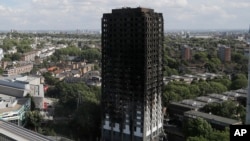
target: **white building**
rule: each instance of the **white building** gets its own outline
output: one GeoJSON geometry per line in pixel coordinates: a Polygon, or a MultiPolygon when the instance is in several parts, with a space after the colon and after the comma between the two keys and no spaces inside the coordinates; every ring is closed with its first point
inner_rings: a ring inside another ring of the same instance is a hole
{"type": "Polygon", "coordinates": [[[17,99],[14,97],[9,96],[0,94],[0,119],[13,123],[19,126],[23,126],[25,122],[25,112],[30,110],[30,100],[29,98],[25,98],[17,99]]]}
{"type": "Polygon", "coordinates": [[[0,48],[0,62],[4,57],[3,49],[1,48],[0,48]]]}
{"type": "Polygon", "coordinates": [[[0,93],[3,94],[19,98],[25,97],[28,93],[29,94],[33,97],[35,103],[35,107],[39,109],[43,109],[44,105],[43,101],[44,95],[44,88],[42,83],[41,85],[41,81],[40,77],[21,76],[15,76],[13,77],[1,77],[0,80],[0,93]]]}

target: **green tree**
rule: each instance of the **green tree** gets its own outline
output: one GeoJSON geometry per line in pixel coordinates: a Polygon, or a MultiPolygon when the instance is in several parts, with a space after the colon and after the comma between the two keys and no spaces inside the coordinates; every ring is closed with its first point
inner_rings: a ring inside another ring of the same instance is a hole
{"type": "Polygon", "coordinates": [[[54,85],[59,81],[55,78],[54,78],[50,72],[45,72],[47,73],[43,73],[43,76],[45,79],[46,84],[53,85],[54,85]]]}
{"type": "Polygon", "coordinates": [[[21,59],[21,55],[19,53],[15,53],[11,55],[11,60],[14,61],[19,61],[21,59]]]}
{"type": "Polygon", "coordinates": [[[232,81],[230,79],[226,78],[220,78],[218,79],[214,79],[213,81],[217,82],[224,85],[224,87],[225,85],[228,90],[232,89],[231,88],[232,81]]]}
{"type": "Polygon", "coordinates": [[[0,75],[2,75],[4,70],[2,70],[4,69],[0,67],[0,75]]]}
{"type": "Polygon", "coordinates": [[[185,137],[194,136],[199,136],[207,138],[211,134],[213,130],[210,124],[205,120],[201,118],[198,118],[194,119],[190,119],[186,121],[188,122],[184,122],[184,127],[183,125],[184,134],[187,136],[185,137]]]}
{"type": "Polygon", "coordinates": [[[248,81],[245,75],[240,73],[238,74],[237,74],[232,78],[232,82],[231,89],[236,90],[237,89],[246,88],[247,86],[248,81]]]}
{"type": "Polygon", "coordinates": [[[243,79],[247,79],[246,75],[242,73],[237,73],[239,74],[235,74],[232,78],[232,80],[243,79]]]}
{"type": "Polygon", "coordinates": [[[208,61],[207,54],[204,52],[199,52],[195,54],[194,53],[194,58],[196,61],[203,62],[207,62],[208,61]]]}
{"type": "Polygon", "coordinates": [[[205,138],[201,136],[193,136],[195,137],[189,136],[191,137],[188,137],[186,141],[210,141],[205,138]]]}
{"type": "Polygon", "coordinates": [[[29,111],[27,112],[26,113],[26,125],[25,127],[32,130],[37,131],[39,130],[37,129],[41,127],[41,125],[42,117],[39,112],[40,111],[29,111]]]}
{"type": "Polygon", "coordinates": [[[192,94],[192,97],[196,97],[200,95],[201,91],[198,85],[194,84],[190,84],[189,88],[188,86],[191,96],[192,94]]]}
{"type": "Polygon", "coordinates": [[[229,141],[230,139],[229,131],[230,130],[226,129],[223,131],[215,130],[209,135],[208,140],[209,141],[229,141]]]}
{"type": "MultiPolygon", "coordinates": [[[[70,83],[70,84],[63,82],[58,82],[53,89],[52,93],[57,93],[58,99],[59,97],[59,102],[57,106],[56,107],[55,111],[56,116],[62,116],[67,117],[70,115],[70,119],[68,124],[64,125],[66,134],[71,136],[76,140],[85,140],[83,139],[91,140],[95,140],[97,139],[95,138],[100,136],[100,129],[99,131],[101,118],[100,105],[101,89],[98,87],[91,86],[91,87],[86,86],[84,83],[70,83]]],[[[58,129],[61,130],[63,129],[58,129]]]]}
{"type": "Polygon", "coordinates": [[[166,106],[171,102],[178,101],[179,101],[183,99],[181,96],[174,92],[171,91],[167,92],[169,91],[165,91],[163,94],[163,105],[166,106]]]}
{"type": "Polygon", "coordinates": [[[189,85],[184,82],[169,82],[167,86],[165,86],[164,91],[170,92],[170,91],[175,93],[179,95],[180,97],[184,98],[188,98],[192,97],[190,93],[189,86],[189,85]]]}
{"type": "Polygon", "coordinates": [[[90,100],[84,100],[80,107],[77,110],[75,114],[71,123],[70,122],[72,128],[71,128],[76,139],[82,140],[85,139],[92,140],[96,140],[96,137],[100,137],[100,133],[99,129],[101,124],[101,118],[100,105],[97,101],[93,99],[92,100],[88,99],[90,100]]]}
{"type": "Polygon", "coordinates": [[[246,58],[247,59],[243,54],[235,52],[232,52],[232,57],[231,57],[233,62],[237,63],[238,64],[242,64],[243,61],[244,63],[246,58]]]}
{"type": "Polygon", "coordinates": [[[101,57],[101,53],[98,49],[94,49],[90,48],[92,49],[87,49],[82,51],[81,56],[81,58],[83,58],[89,61],[90,62],[94,62],[95,60],[100,61],[101,57]]]}
{"type": "Polygon", "coordinates": [[[211,88],[210,84],[205,81],[201,80],[203,81],[199,81],[199,83],[197,84],[199,87],[201,93],[200,94],[200,95],[204,95],[208,94],[212,92],[212,88],[211,88]]]}
{"type": "Polygon", "coordinates": [[[209,113],[220,116],[234,119],[244,121],[245,111],[246,111],[244,107],[236,102],[230,100],[220,103],[210,103],[204,106],[201,110],[207,113],[209,113]]]}
{"type": "Polygon", "coordinates": [[[218,82],[214,82],[212,81],[210,82],[209,83],[209,84],[211,88],[212,91],[210,92],[215,93],[221,93],[227,91],[227,87],[222,84],[218,82]]]}
{"type": "Polygon", "coordinates": [[[35,110],[35,104],[34,99],[29,93],[28,95],[27,93],[26,98],[30,98],[31,105],[30,106],[30,110],[33,111],[35,110]]]}

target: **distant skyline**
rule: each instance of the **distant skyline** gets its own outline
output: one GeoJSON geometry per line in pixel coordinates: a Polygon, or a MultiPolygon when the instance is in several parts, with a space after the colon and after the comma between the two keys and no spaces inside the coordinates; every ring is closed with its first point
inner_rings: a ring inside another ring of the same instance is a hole
{"type": "Polygon", "coordinates": [[[232,30],[233,29],[248,29],[250,22],[250,1],[248,0],[0,0],[0,30],[9,30],[13,29],[20,30],[65,30],[86,29],[97,30],[101,29],[101,18],[104,13],[110,13],[112,9],[124,7],[142,7],[154,9],[156,12],[163,13],[164,19],[164,30],[185,30],[226,29],[232,30]]]}

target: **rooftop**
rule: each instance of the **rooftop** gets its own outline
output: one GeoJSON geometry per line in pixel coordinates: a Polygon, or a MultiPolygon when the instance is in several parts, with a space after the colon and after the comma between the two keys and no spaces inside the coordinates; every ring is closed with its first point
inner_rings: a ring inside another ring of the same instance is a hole
{"type": "Polygon", "coordinates": [[[0,77],[0,80],[11,82],[29,82],[38,78],[34,77],[28,76],[16,75],[14,75],[16,76],[2,77],[0,77]]]}
{"type": "Polygon", "coordinates": [[[154,12],[154,10],[152,9],[139,7],[135,8],[127,7],[123,7],[119,9],[112,9],[112,13],[119,13],[130,12],[128,13],[133,12],[145,12],[143,13],[150,12],[154,12]]]}
{"type": "Polygon", "coordinates": [[[18,126],[9,122],[8,122],[1,120],[0,121],[0,134],[6,135],[6,136],[15,140],[24,141],[54,141],[51,139],[47,138],[47,137],[32,131],[18,126]]]}
{"type": "Polygon", "coordinates": [[[27,102],[28,98],[23,98],[21,99],[17,99],[17,104],[16,104],[12,107],[0,108],[0,115],[5,113],[6,112],[17,111],[18,110],[27,102]]]}
{"type": "Polygon", "coordinates": [[[188,117],[193,117],[193,118],[197,117],[204,118],[204,119],[209,120],[209,122],[213,123],[217,123],[217,125],[219,121],[219,124],[233,125],[242,124],[242,123],[243,122],[232,119],[219,116],[210,114],[197,111],[191,110],[192,111],[188,111],[183,114],[188,117]]]}

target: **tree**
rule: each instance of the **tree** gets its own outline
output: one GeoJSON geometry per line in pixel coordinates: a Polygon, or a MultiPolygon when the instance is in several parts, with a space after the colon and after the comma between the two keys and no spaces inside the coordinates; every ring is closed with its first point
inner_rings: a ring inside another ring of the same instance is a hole
{"type": "Polygon", "coordinates": [[[245,108],[241,105],[240,105],[236,102],[230,100],[220,103],[210,103],[204,106],[201,110],[207,113],[209,113],[220,116],[234,119],[244,121],[244,117],[246,112],[245,108]]]}
{"type": "Polygon", "coordinates": [[[212,81],[210,82],[209,83],[209,84],[211,88],[212,91],[210,92],[215,93],[221,93],[227,91],[227,87],[222,84],[218,82],[214,82],[212,81]]]}
{"type": "Polygon", "coordinates": [[[228,90],[232,89],[231,88],[232,81],[227,78],[220,78],[218,79],[214,79],[214,81],[224,85],[224,87],[225,85],[228,90]]]}
{"type": "Polygon", "coordinates": [[[33,111],[35,110],[35,105],[34,98],[28,93],[26,96],[26,98],[30,98],[31,105],[30,106],[30,110],[33,111]]]}
{"type": "Polygon", "coordinates": [[[171,91],[167,92],[169,91],[165,91],[163,94],[163,105],[166,106],[171,102],[178,101],[182,100],[183,98],[179,95],[178,94],[171,91]]]}
{"type": "Polygon", "coordinates": [[[87,49],[82,51],[81,56],[83,58],[89,61],[89,62],[93,62],[97,60],[98,61],[100,61],[101,57],[101,52],[97,49],[93,48],[95,49],[90,48],[92,49],[87,49]]]}
{"type": "Polygon", "coordinates": [[[210,124],[205,120],[201,118],[197,118],[195,119],[188,119],[187,122],[184,122],[184,127],[183,125],[184,134],[187,136],[185,137],[194,136],[199,136],[207,138],[211,134],[213,130],[210,124]]]}
{"type": "Polygon", "coordinates": [[[92,140],[96,140],[96,137],[100,137],[100,133],[101,117],[100,106],[98,102],[94,100],[95,101],[84,100],[80,107],[79,107],[74,115],[73,119],[70,126],[72,127],[73,133],[74,134],[76,139],[80,139],[81,140],[85,139],[92,140]]]}
{"type": "Polygon", "coordinates": [[[247,86],[248,81],[245,79],[236,79],[238,80],[234,80],[232,83],[232,89],[234,90],[244,88],[248,87],[247,86]]]}
{"type": "Polygon", "coordinates": [[[208,94],[212,92],[212,89],[210,85],[208,85],[210,84],[205,81],[201,80],[201,82],[200,80],[198,84],[197,84],[199,87],[201,93],[200,94],[200,95],[204,95],[208,94]]]}
{"type": "Polygon", "coordinates": [[[80,55],[81,52],[80,49],[74,46],[68,46],[70,47],[60,49],[55,51],[54,55],[58,58],[58,60],[62,57],[60,56],[67,55],[72,56],[76,56],[80,55]]]}
{"type": "Polygon", "coordinates": [[[236,90],[237,89],[246,88],[248,83],[248,81],[245,75],[240,73],[238,75],[237,73],[234,77],[233,75],[231,89],[236,90]]]}
{"type": "Polygon", "coordinates": [[[67,117],[71,114],[70,118],[71,117],[68,124],[64,125],[68,130],[66,131],[68,135],[72,135],[76,140],[85,140],[83,139],[92,140],[96,140],[96,137],[100,136],[100,125],[101,119],[100,104],[101,90],[99,87],[95,87],[93,86],[89,87],[83,83],[70,83],[70,84],[63,82],[58,82],[53,89],[52,93],[58,93],[59,102],[57,106],[56,107],[55,111],[56,116],[62,116],[67,117]]]}
{"type": "Polygon", "coordinates": [[[50,85],[54,85],[59,81],[55,78],[54,78],[50,72],[45,72],[47,73],[43,73],[43,77],[45,78],[45,82],[50,85]]]}
{"type": "Polygon", "coordinates": [[[164,76],[178,75],[178,71],[176,69],[168,67],[169,66],[164,66],[164,76]]]}
{"type": "Polygon", "coordinates": [[[244,61],[246,57],[240,53],[233,52],[232,54],[232,58],[231,56],[233,62],[238,63],[236,64],[241,64],[243,61],[244,63],[244,61]]]}
{"type": "Polygon", "coordinates": [[[194,57],[195,60],[200,62],[204,62],[203,63],[208,61],[207,54],[203,52],[199,52],[195,54],[194,57]]]}
{"type": "Polygon", "coordinates": [[[210,141],[205,138],[201,136],[193,136],[195,137],[191,136],[189,137],[188,137],[186,141],[210,141]]]}
{"type": "Polygon", "coordinates": [[[227,127],[224,131],[215,130],[209,135],[208,140],[209,141],[229,141],[230,139],[229,131],[227,127]]]}
{"type": "Polygon", "coordinates": [[[14,61],[19,61],[21,59],[21,55],[19,53],[15,53],[11,55],[11,60],[14,61]]]}
{"type": "Polygon", "coordinates": [[[0,67],[0,75],[2,75],[4,70],[2,70],[4,69],[0,67]]]}
{"type": "Polygon", "coordinates": [[[38,129],[41,125],[42,117],[39,112],[40,111],[30,111],[26,112],[26,125],[25,127],[32,130],[37,131],[38,131],[38,129]]]}
{"type": "Polygon", "coordinates": [[[196,97],[199,96],[199,93],[200,95],[201,91],[198,85],[194,84],[190,84],[189,88],[188,86],[190,93],[191,96],[192,94],[192,97],[196,97]]]}
{"type": "Polygon", "coordinates": [[[233,81],[239,79],[247,79],[246,75],[242,73],[237,73],[239,74],[235,74],[232,78],[233,81]]]}
{"type": "Polygon", "coordinates": [[[189,136],[187,139],[187,141],[229,141],[230,139],[229,140],[230,135],[229,134],[229,130],[227,129],[223,131],[213,130],[208,137],[198,136],[189,136]]]}
{"type": "Polygon", "coordinates": [[[185,99],[186,98],[190,98],[192,97],[190,93],[189,86],[189,85],[184,82],[169,82],[168,85],[165,86],[164,91],[165,93],[165,91],[168,92],[172,92],[178,94],[180,97],[185,99]]]}

